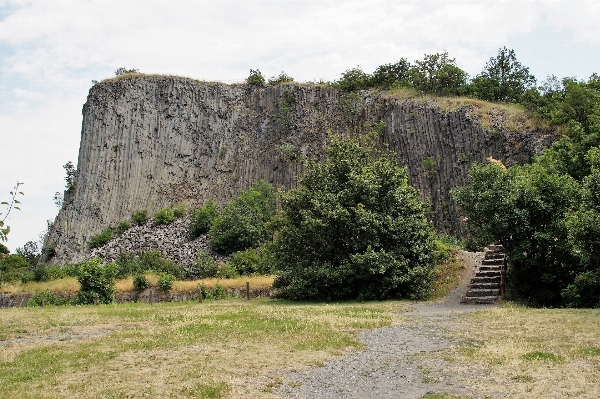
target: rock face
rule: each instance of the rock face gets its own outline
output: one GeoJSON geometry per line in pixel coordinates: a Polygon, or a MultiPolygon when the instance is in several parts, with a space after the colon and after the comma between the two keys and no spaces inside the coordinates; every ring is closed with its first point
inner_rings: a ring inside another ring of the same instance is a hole
{"type": "Polygon", "coordinates": [[[509,165],[528,161],[551,141],[552,137],[523,129],[507,129],[506,114],[499,108],[489,112],[490,120],[485,128],[473,107],[461,106],[447,112],[436,102],[401,100],[379,93],[345,94],[333,88],[313,85],[287,84],[263,88],[252,86],[202,82],[177,77],[127,75],[93,85],[83,108],[83,119],[78,166],[73,188],[65,194],[64,204],[46,241],[45,250],[54,249],[53,263],[74,262],[88,255],[87,244],[92,236],[109,226],[116,227],[121,221],[129,220],[134,210],[145,209],[151,214],[172,204],[201,205],[210,197],[223,205],[241,190],[262,178],[284,189],[292,188],[302,170],[302,158],[323,159],[328,132],[341,133],[366,130],[365,124],[385,123],[380,136],[397,155],[399,165],[408,167],[409,182],[422,192],[422,198],[432,203],[431,217],[439,231],[460,232],[459,216],[449,193],[452,188],[466,184],[468,171],[474,162],[481,162],[491,156],[509,165]]]}

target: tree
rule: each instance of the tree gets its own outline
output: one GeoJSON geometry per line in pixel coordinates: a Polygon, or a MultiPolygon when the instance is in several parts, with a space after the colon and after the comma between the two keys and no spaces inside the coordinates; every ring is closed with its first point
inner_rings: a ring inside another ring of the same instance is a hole
{"type": "Polygon", "coordinates": [[[71,161],[68,161],[64,166],[63,164],[63,169],[65,169],[66,175],[64,179],[65,179],[66,185],[66,191],[68,192],[75,187],[75,183],[74,182],[76,171],[75,167],[71,161]]]}
{"type": "Polygon", "coordinates": [[[349,69],[342,73],[341,79],[336,82],[340,89],[348,91],[352,91],[364,89],[370,87],[370,75],[362,71],[359,65],[358,67],[349,69]]]}
{"type": "Polygon", "coordinates": [[[468,74],[456,66],[455,59],[449,58],[448,53],[446,52],[441,54],[437,53],[435,54],[425,55],[424,59],[415,61],[416,65],[412,68],[411,77],[414,86],[421,91],[427,93],[432,93],[440,95],[457,95],[462,94],[466,86],[468,74]]]}
{"type": "Polygon", "coordinates": [[[396,64],[386,64],[378,66],[372,75],[371,80],[372,85],[375,86],[385,88],[390,88],[393,86],[403,86],[408,87],[412,86],[410,72],[413,67],[405,58],[401,58],[396,64]]]}
{"type": "Polygon", "coordinates": [[[228,254],[238,251],[256,247],[268,238],[268,231],[266,225],[272,218],[275,212],[275,201],[276,197],[275,188],[265,181],[261,180],[239,194],[239,196],[226,205],[221,215],[215,218],[209,232],[211,249],[222,254],[228,254]]]}
{"type": "Polygon", "coordinates": [[[398,167],[394,155],[376,149],[374,134],[368,139],[331,137],[326,151],[328,159],[325,163],[310,161],[305,165],[305,173],[299,182],[299,187],[283,195],[281,201],[282,213],[277,223],[273,252],[275,267],[279,272],[274,284],[284,298],[315,300],[409,298],[415,299],[427,297],[432,279],[434,235],[432,227],[424,216],[425,206],[418,199],[418,191],[408,185],[406,170],[398,167]]]}
{"type": "Polygon", "coordinates": [[[285,83],[289,83],[294,82],[294,78],[290,76],[285,73],[286,72],[281,71],[279,75],[269,78],[268,83],[269,85],[273,86],[285,83]]]}
{"type": "Polygon", "coordinates": [[[115,282],[115,278],[117,271],[115,264],[109,264],[102,266],[100,258],[94,258],[83,261],[79,264],[78,281],[80,285],[80,291],[78,292],[77,301],[78,304],[94,304],[96,295],[98,295],[99,303],[107,304],[114,301],[116,287],[115,282]]]}
{"type": "Polygon", "coordinates": [[[492,57],[486,64],[483,71],[472,80],[471,87],[474,95],[479,98],[488,101],[503,101],[508,102],[519,101],[523,93],[529,88],[535,85],[536,81],[535,77],[529,73],[529,69],[521,65],[517,60],[514,50],[504,47],[499,49],[497,57],[492,57]]]}
{"type": "Polygon", "coordinates": [[[265,86],[265,79],[260,70],[256,69],[257,70],[251,69],[250,70],[250,75],[247,77],[246,82],[247,84],[261,87],[265,86]]]}
{"type": "MultiPolygon", "coordinates": [[[[9,192],[11,198],[9,202],[5,201],[1,202],[0,205],[4,205],[8,208],[6,212],[0,221],[0,241],[7,242],[7,237],[10,231],[10,226],[5,226],[5,222],[13,209],[20,210],[19,206],[20,202],[17,198],[18,195],[24,195],[23,191],[19,191],[19,187],[24,183],[17,182],[13,190],[9,192]]],[[[0,212],[0,216],[4,213],[0,212]]]]}
{"type": "Polygon", "coordinates": [[[566,221],[567,211],[578,205],[579,187],[576,181],[567,175],[557,173],[547,169],[540,163],[521,166],[514,166],[507,170],[495,163],[484,165],[475,165],[470,172],[470,186],[453,191],[454,198],[467,217],[467,227],[471,235],[479,238],[479,244],[486,245],[493,242],[499,242],[506,249],[509,261],[508,278],[510,290],[518,297],[537,305],[554,306],[560,305],[562,301],[561,292],[572,280],[572,273],[578,269],[578,263],[568,239],[568,231],[566,221]]]}

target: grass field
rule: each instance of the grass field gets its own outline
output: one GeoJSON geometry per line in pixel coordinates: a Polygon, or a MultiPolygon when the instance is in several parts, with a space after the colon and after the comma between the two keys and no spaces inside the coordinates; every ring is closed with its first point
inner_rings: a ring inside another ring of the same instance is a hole
{"type": "Polygon", "coordinates": [[[479,393],[478,397],[495,398],[503,397],[514,398],[600,398],[600,309],[531,309],[508,303],[500,307],[460,316],[444,326],[449,336],[461,339],[463,344],[451,349],[425,355],[433,358],[438,367],[427,371],[432,376],[452,376],[479,393]]]}
{"type": "Polygon", "coordinates": [[[265,299],[251,301],[232,300],[197,303],[136,304],[96,306],[0,309],[0,398],[7,398],[159,398],[205,398],[238,397],[269,398],[273,387],[279,384],[285,371],[318,365],[335,355],[360,346],[355,334],[358,330],[389,325],[395,318],[388,310],[402,310],[400,302],[330,305],[295,304],[265,299]]]}

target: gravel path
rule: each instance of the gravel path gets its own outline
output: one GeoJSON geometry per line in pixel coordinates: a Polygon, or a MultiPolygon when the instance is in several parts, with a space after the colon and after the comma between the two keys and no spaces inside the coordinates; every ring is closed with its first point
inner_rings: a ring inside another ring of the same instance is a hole
{"type": "MultiPolygon", "coordinates": [[[[461,385],[457,375],[434,373],[429,370],[440,370],[440,363],[421,355],[455,346],[461,343],[444,337],[444,324],[462,313],[481,310],[495,305],[460,305],[460,298],[466,291],[476,264],[483,254],[463,252],[460,255],[467,266],[461,280],[461,284],[443,302],[432,304],[412,304],[412,311],[401,314],[404,320],[401,324],[389,327],[363,332],[360,337],[366,348],[329,362],[322,367],[288,374],[286,380],[277,393],[284,398],[306,398],[317,399],[342,398],[346,399],[357,398],[397,398],[416,399],[425,397],[429,394],[440,393],[460,395],[474,395],[469,388],[461,385]]],[[[470,373],[468,367],[465,372],[470,373]]]]}

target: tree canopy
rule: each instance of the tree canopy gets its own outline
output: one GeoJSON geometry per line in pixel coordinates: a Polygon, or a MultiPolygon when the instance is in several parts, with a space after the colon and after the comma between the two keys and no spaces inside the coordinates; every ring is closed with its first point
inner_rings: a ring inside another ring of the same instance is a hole
{"type": "Polygon", "coordinates": [[[275,237],[274,250],[275,265],[279,272],[274,285],[285,298],[331,300],[346,299],[425,298],[429,293],[432,280],[432,269],[434,246],[434,231],[424,214],[426,207],[419,201],[417,190],[407,184],[406,170],[398,167],[395,158],[385,151],[376,150],[374,140],[330,136],[326,162],[307,161],[305,173],[299,182],[299,187],[282,195],[281,202],[282,212],[275,237]]]}

